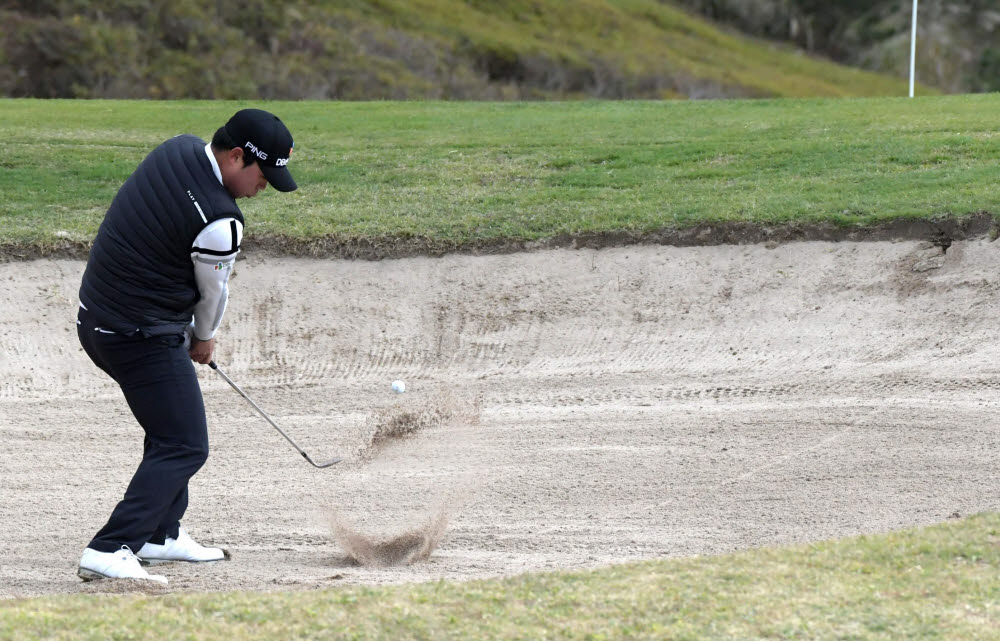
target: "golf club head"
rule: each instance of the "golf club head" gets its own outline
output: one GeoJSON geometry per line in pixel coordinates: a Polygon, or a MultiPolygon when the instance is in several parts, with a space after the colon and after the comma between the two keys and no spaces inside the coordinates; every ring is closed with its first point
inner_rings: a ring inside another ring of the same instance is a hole
{"type": "Polygon", "coordinates": [[[308,455],[307,453],[303,451],[302,455],[309,463],[315,467],[320,468],[324,468],[329,467],[337,463],[341,462],[342,458],[338,457],[325,462],[319,463],[314,462],[308,455]]]}

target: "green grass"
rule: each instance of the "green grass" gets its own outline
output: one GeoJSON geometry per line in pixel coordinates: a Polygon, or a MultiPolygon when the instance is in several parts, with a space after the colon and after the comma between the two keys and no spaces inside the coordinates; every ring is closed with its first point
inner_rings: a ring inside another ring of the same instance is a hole
{"type": "MultiPolygon", "coordinates": [[[[244,205],[250,238],[332,239],[336,241],[381,243],[413,238],[446,247],[538,240],[560,235],[627,231],[639,234],[707,222],[742,221],[766,225],[825,221],[868,224],[899,217],[928,217],[996,210],[996,171],[1000,154],[993,115],[1000,107],[997,94],[906,99],[785,99],[760,101],[505,103],[318,102],[262,103],[287,121],[297,142],[290,167],[302,187],[291,195],[269,191],[244,205]]],[[[0,174],[0,245],[54,247],[67,240],[89,242],[120,184],[155,144],[184,131],[208,138],[235,110],[250,103],[1,100],[0,137],[5,142],[0,174]]]]}
{"type": "Polygon", "coordinates": [[[273,594],[246,593],[101,596],[83,595],[0,601],[0,639],[135,639],[139,638],[200,639],[544,639],[770,639],[911,640],[952,639],[966,641],[997,639],[1000,621],[1000,514],[982,514],[960,521],[910,531],[783,548],[758,549],[724,556],[670,560],[623,565],[592,571],[529,575],[501,580],[337,589],[273,594]]]}

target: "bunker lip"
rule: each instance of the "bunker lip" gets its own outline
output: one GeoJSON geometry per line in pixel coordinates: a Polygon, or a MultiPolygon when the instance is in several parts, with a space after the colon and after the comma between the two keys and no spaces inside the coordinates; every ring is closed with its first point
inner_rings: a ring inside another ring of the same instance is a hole
{"type": "MultiPolygon", "coordinates": [[[[381,260],[421,256],[441,256],[449,254],[502,254],[563,248],[605,249],[638,245],[658,245],[682,247],[813,241],[838,242],[863,242],[924,240],[934,242],[967,240],[987,235],[998,236],[1000,224],[989,211],[978,211],[969,214],[906,218],[902,217],[876,223],[760,223],[740,221],[712,221],[685,227],[667,227],[655,230],[636,232],[625,231],[561,234],[538,240],[512,239],[478,239],[467,243],[421,237],[388,235],[365,238],[346,238],[339,236],[324,236],[308,239],[295,238],[274,234],[248,234],[244,239],[242,259],[254,254],[265,254],[277,257],[299,257],[335,259],[381,260]]],[[[52,239],[43,241],[19,242],[0,242],[0,263],[41,259],[65,259],[86,260],[90,250],[90,241],[52,239]]],[[[857,216],[857,212],[844,212],[848,216],[857,216]]]]}

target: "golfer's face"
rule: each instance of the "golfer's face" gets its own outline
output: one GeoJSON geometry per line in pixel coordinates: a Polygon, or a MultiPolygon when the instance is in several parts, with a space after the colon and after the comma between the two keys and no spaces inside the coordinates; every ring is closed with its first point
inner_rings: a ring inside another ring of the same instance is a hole
{"type": "Polygon", "coordinates": [[[234,198],[252,197],[261,191],[265,189],[268,183],[262,172],[258,163],[254,163],[240,168],[236,173],[230,190],[234,198]]]}

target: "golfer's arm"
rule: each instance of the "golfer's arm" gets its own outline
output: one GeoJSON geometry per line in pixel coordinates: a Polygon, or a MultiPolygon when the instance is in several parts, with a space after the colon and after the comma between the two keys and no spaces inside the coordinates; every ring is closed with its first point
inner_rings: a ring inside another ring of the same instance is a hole
{"type": "Polygon", "coordinates": [[[200,298],[194,309],[194,337],[200,340],[209,340],[214,338],[223,317],[228,300],[228,282],[242,239],[242,225],[234,219],[220,219],[207,226],[199,235],[193,244],[191,256],[194,268],[195,280],[200,294],[200,298]]]}

